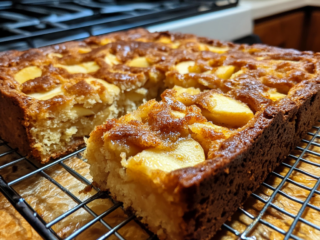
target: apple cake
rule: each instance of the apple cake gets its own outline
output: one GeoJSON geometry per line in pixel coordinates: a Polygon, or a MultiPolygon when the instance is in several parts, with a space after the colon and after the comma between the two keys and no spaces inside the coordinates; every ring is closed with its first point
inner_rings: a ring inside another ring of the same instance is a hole
{"type": "MultiPolygon", "coordinates": [[[[238,45],[187,35],[164,33],[157,33],[147,37],[135,39],[146,45],[157,42],[172,49],[161,53],[152,63],[150,55],[146,57],[148,64],[162,72],[164,76],[163,83],[165,89],[161,95],[161,99],[151,100],[141,105],[138,109],[119,118],[107,120],[104,124],[95,128],[87,141],[86,154],[95,185],[104,190],[108,190],[114,198],[123,203],[125,208],[132,211],[161,239],[211,239],[221,226],[262,182],[266,177],[288,154],[312,125],[318,117],[320,108],[320,98],[319,91],[320,55],[316,53],[277,48],[260,45],[238,45]]],[[[93,39],[99,43],[104,37],[93,39]]]]}
{"type": "Polygon", "coordinates": [[[146,225],[162,239],[209,239],[255,189],[296,144],[317,118],[320,107],[319,90],[320,54],[281,49],[262,45],[239,45],[190,35],[164,32],[152,33],[142,29],[130,31],[89,38],[81,42],[71,42],[39,49],[33,49],[23,52],[11,51],[0,54],[0,109],[1,137],[22,152],[44,163],[72,151],[84,143],[84,138],[95,128],[88,140],[87,156],[94,182],[101,190],[109,190],[116,199],[124,203],[124,207],[136,213],[146,225]]]}

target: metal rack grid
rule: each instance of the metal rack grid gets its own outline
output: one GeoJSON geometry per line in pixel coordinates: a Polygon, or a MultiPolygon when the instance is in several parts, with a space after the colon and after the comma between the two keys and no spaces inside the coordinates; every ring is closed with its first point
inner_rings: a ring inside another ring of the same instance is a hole
{"type": "MultiPolygon", "coordinates": [[[[5,146],[9,148],[9,150],[0,154],[0,158],[13,153],[20,157],[15,160],[0,166],[0,170],[11,166],[22,161],[26,161],[36,169],[16,179],[9,182],[6,182],[0,174],[0,190],[3,194],[15,208],[30,224],[38,233],[42,238],[53,240],[61,239],[69,240],[74,238],[97,222],[102,223],[107,228],[108,232],[98,238],[100,240],[106,239],[112,235],[114,235],[121,240],[126,240],[117,231],[132,220],[137,221],[134,215],[129,214],[126,219],[114,227],[111,227],[103,218],[109,214],[122,206],[122,204],[113,200],[108,194],[91,185],[91,182],[76,171],[63,162],[74,156],[82,159],[81,153],[86,149],[84,148],[80,149],[66,156],[41,167],[39,167],[31,160],[19,154],[16,150],[11,148],[6,142],[1,142],[0,146],[5,146]],[[77,203],[77,205],[65,212],[63,214],[47,223],[31,206],[29,203],[16,192],[12,186],[36,174],[40,174],[56,186],[77,203]],[[97,192],[96,194],[82,201],[70,191],[63,186],[57,181],[51,177],[44,171],[56,165],[60,165],[74,177],[88,186],[92,186],[97,192]],[[92,215],[93,219],[85,224],[68,236],[64,238],[61,238],[51,227],[81,208],[85,209],[88,213],[92,215]],[[101,214],[97,214],[91,209],[87,205],[93,201],[100,198],[109,198],[114,205],[101,214]]],[[[157,239],[157,236],[145,229],[149,236],[148,240],[153,240],[157,239]]],[[[140,224],[143,229],[144,227],[140,224]]]]}
{"type": "MultiPolygon", "coordinates": [[[[80,181],[90,187],[91,182],[69,166],[64,162],[74,156],[83,159],[80,154],[84,151],[84,148],[48,164],[40,167],[31,160],[20,155],[6,143],[2,142],[0,146],[7,146],[8,150],[0,154],[0,158],[13,153],[17,154],[18,158],[0,166],[0,170],[21,162],[26,161],[36,169],[7,183],[0,175],[0,190],[16,209],[44,239],[63,239],[69,240],[74,238],[97,222],[101,223],[106,227],[108,231],[97,239],[102,240],[114,235],[117,239],[124,240],[125,238],[119,234],[119,230],[132,220],[139,222],[134,215],[128,214],[125,220],[113,227],[108,224],[103,218],[118,208],[121,208],[121,203],[112,200],[108,194],[100,191],[96,188],[97,193],[83,201],[82,201],[67,189],[50,176],[44,171],[58,164],[80,181]],[[61,215],[51,221],[47,222],[14,190],[13,185],[23,181],[36,174],[40,174],[56,186],[65,193],[78,204],[61,215]],[[82,226],[66,237],[61,238],[51,227],[76,211],[81,208],[85,209],[94,218],[82,226]],[[100,198],[108,198],[112,201],[113,205],[101,214],[97,214],[87,206],[90,202],[100,198]]],[[[320,194],[318,189],[320,182],[320,176],[317,176],[298,167],[301,162],[311,165],[315,167],[320,167],[320,164],[309,160],[304,156],[307,154],[320,157],[320,152],[313,151],[311,147],[320,147],[320,126],[314,126],[311,132],[308,132],[309,139],[302,139],[303,147],[297,145],[296,150],[300,151],[299,155],[290,154],[288,157],[296,161],[291,165],[283,161],[282,166],[289,169],[285,175],[274,170],[269,176],[275,176],[281,180],[278,186],[274,187],[265,181],[262,186],[269,189],[273,192],[267,200],[256,193],[252,193],[251,197],[265,204],[256,217],[243,207],[237,210],[252,220],[247,226],[245,230],[241,232],[237,230],[227,223],[223,224],[223,229],[234,235],[234,238],[249,240],[255,239],[251,234],[254,228],[260,223],[277,232],[283,235],[283,239],[302,239],[294,234],[294,230],[298,223],[301,222],[315,229],[320,231],[320,227],[302,217],[303,213],[307,207],[314,209],[320,214],[320,207],[313,205],[309,200],[316,194],[320,194]],[[262,218],[270,207],[293,219],[292,223],[286,231],[272,223],[271,223],[262,218]],[[301,207],[295,215],[274,203],[275,198],[279,194],[290,200],[301,204],[301,207]],[[309,192],[305,202],[283,191],[283,187],[287,182],[309,192]],[[298,172],[314,179],[315,183],[313,187],[309,187],[294,180],[290,177],[294,170],[298,172]]],[[[149,236],[148,240],[156,240],[157,236],[145,229],[149,236]]],[[[141,228],[145,228],[141,224],[141,228]]]]}

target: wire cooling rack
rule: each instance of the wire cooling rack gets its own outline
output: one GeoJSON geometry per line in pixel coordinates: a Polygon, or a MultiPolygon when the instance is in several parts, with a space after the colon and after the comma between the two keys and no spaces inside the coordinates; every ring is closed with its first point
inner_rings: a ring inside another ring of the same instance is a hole
{"type": "MultiPolygon", "coordinates": [[[[215,239],[242,239],[251,240],[261,238],[267,234],[268,238],[279,239],[318,239],[320,235],[320,202],[320,193],[318,189],[320,182],[320,127],[318,125],[313,127],[301,143],[276,170],[272,172],[262,185],[247,201],[229,221],[225,223],[215,239]],[[309,233],[305,234],[301,229],[309,233]]],[[[122,209],[122,204],[111,199],[108,194],[95,188],[96,193],[86,199],[82,200],[69,189],[52,177],[47,171],[52,168],[58,166],[62,168],[86,186],[91,186],[91,181],[75,170],[66,163],[70,158],[77,157],[83,161],[82,156],[83,148],[69,155],[45,165],[39,165],[35,162],[21,155],[6,143],[1,140],[0,145],[0,159],[14,154],[14,158],[0,166],[0,172],[26,161],[33,169],[26,174],[9,181],[0,175],[0,189],[2,193],[16,209],[44,239],[73,239],[97,223],[101,223],[105,228],[105,232],[98,237],[99,240],[106,239],[112,236],[122,240],[127,239],[119,233],[129,222],[135,221],[138,227],[145,231],[145,239],[154,240],[158,237],[146,229],[135,216],[127,213],[121,222],[115,225],[111,225],[104,219],[117,209],[122,209]],[[15,189],[14,186],[38,174],[48,180],[73,200],[76,204],[58,216],[47,221],[15,189]],[[54,226],[82,208],[93,217],[66,236],[62,236],[56,232],[54,226]],[[88,205],[98,199],[110,199],[111,206],[103,212],[98,214],[88,205]]]]}

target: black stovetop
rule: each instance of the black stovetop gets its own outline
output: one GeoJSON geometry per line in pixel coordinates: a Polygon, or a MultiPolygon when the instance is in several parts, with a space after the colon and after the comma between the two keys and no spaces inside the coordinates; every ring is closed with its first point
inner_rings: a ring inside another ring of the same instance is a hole
{"type": "Polygon", "coordinates": [[[98,35],[138,27],[143,27],[155,24],[183,18],[231,7],[237,5],[238,0],[202,0],[144,1],[102,0],[62,0],[58,1],[20,0],[14,1],[0,1],[0,51],[12,49],[23,50],[32,47],[39,47],[67,41],[81,39],[94,35],[98,35]]]}

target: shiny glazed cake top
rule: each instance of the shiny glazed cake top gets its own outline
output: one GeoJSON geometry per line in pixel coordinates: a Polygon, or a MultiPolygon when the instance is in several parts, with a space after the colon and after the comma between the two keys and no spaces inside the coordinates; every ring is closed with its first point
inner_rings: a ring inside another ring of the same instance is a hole
{"type": "Polygon", "coordinates": [[[89,98],[110,105],[121,92],[150,86],[163,81],[163,89],[178,86],[186,88],[193,87],[202,90],[215,89],[247,104],[253,112],[259,111],[262,107],[286,96],[294,85],[302,81],[316,77],[320,72],[319,55],[308,52],[301,52],[294,50],[286,50],[260,45],[237,45],[195,36],[190,34],[152,33],[142,29],[88,38],[82,42],[71,42],[39,49],[33,49],[22,52],[18,51],[10,51],[0,54],[0,81],[2,89],[19,96],[30,111],[36,113],[40,110],[54,110],[57,105],[74,100],[78,103],[90,106],[89,98]]]}

